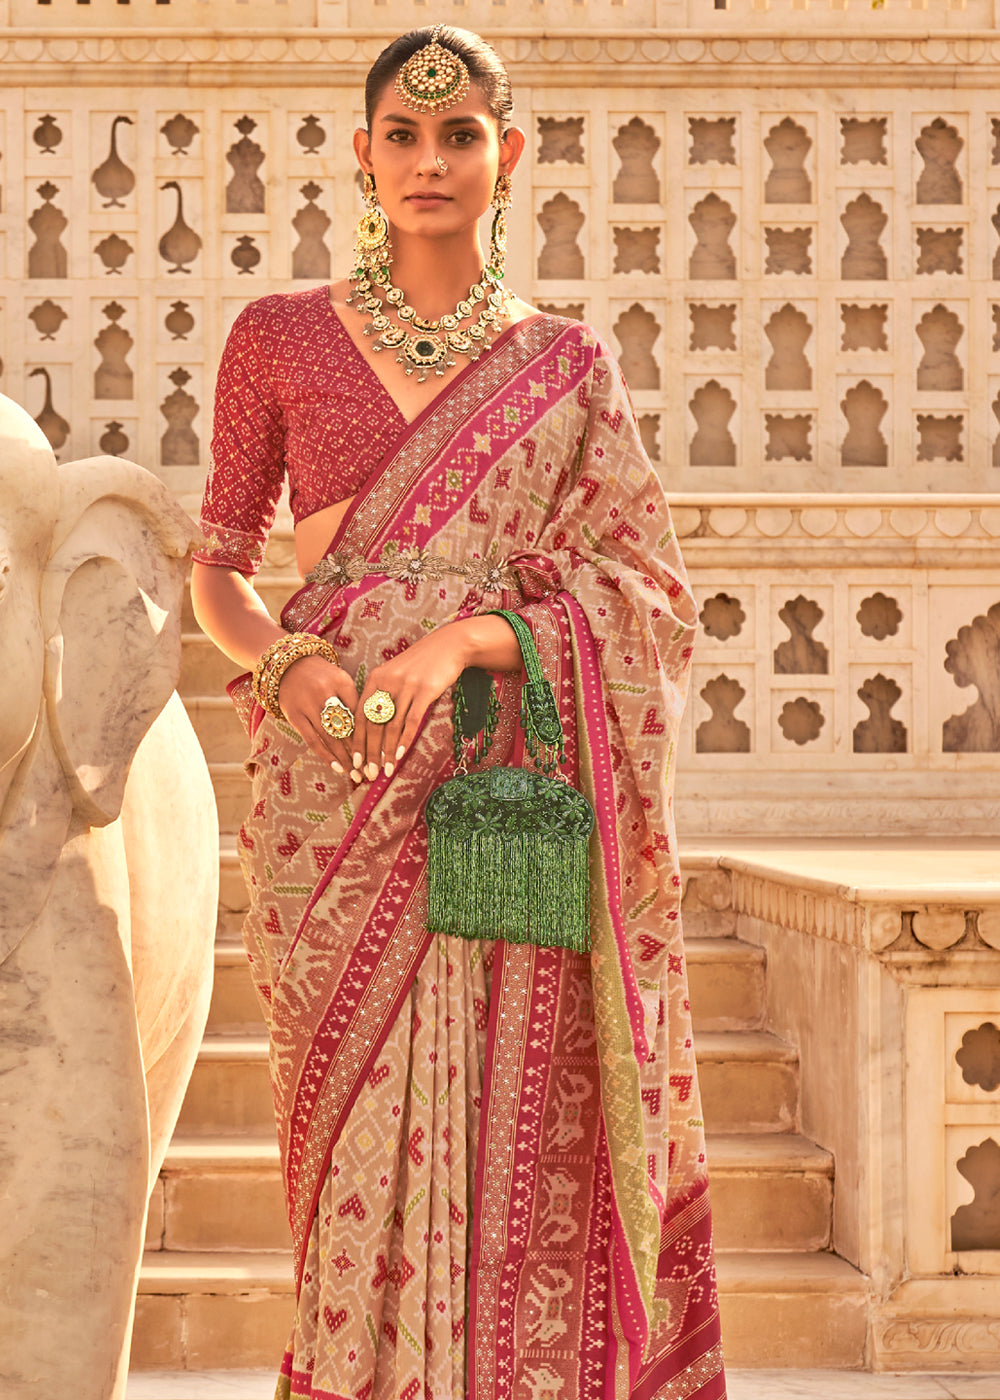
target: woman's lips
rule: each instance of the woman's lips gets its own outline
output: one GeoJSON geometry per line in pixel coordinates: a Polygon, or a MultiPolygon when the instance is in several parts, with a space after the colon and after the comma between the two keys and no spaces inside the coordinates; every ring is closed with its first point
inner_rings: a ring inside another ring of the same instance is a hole
{"type": "Polygon", "coordinates": [[[408,197],[406,202],[417,204],[434,205],[450,202],[450,197],[438,194],[415,194],[408,197]]]}

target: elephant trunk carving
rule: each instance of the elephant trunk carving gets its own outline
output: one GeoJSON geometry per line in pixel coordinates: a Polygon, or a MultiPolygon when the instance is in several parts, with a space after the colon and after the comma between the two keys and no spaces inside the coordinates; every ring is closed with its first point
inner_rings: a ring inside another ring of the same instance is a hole
{"type": "Polygon", "coordinates": [[[105,457],[58,467],[42,430],[18,407],[0,395],[0,570],[6,667],[0,673],[0,983],[0,1068],[5,1088],[0,1126],[0,1242],[4,1287],[0,1292],[0,1372],[5,1400],[64,1394],[79,1400],[119,1400],[124,1393],[133,1307],[150,1189],[169,1141],[207,1018],[217,901],[218,825],[204,758],[174,688],[180,665],[180,602],[193,527],[157,479],[133,464],[105,457]]]}

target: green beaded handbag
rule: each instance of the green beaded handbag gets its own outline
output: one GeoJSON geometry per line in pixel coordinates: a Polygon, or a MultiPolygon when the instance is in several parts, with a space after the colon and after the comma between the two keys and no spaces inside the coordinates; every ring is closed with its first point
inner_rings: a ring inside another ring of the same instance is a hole
{"type": "Polygon", "coordinates": [[[515,629],[528,678],[522,688],[520,724],[534,769],[498,766],[479,772],[465,772],[465,741],[475,739],[471,759],[478,763],[488,753],[499,711],[491,680],[476,667],[464,673],[455,687],[455,746],[460,772],[433,792],[424,809],[429,833],[428,884],[428,928],[433,932],[589,951],[589,843],[595,817],[588,799],[564,779],[552,776],[565,758],[561,723],[550,683],[545,679],[529,627],[516,612],[497,610],[515,629]]]}

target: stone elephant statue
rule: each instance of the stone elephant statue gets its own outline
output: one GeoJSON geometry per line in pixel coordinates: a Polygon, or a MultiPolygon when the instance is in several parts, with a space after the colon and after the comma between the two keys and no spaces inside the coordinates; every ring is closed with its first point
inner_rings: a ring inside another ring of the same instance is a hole
{"type": "Polygon", "coordinates": [[[159,479],[131,463],[103,456],[59,467],[41,430],[18,406],[0,395],[0,1219],[0,1393],[8,1400],[64,1395],[80,1400],[115,1400],[124,1395],[134,1303],[149,1194],[173,1130],[208,1015],[218,888],[218,820],[205,759],[175,690],[180,660],[180,611],[188,552],[198,536],[159,479]]]}

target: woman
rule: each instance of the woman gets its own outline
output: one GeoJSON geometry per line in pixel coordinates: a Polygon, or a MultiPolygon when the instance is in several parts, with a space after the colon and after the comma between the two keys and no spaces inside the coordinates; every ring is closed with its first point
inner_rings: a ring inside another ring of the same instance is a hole
{"type": "Polygon", "coordinates": [[[359,268],[334,287],[262,299],[237,319],[220,372],[214,452],[193,589],[200,623],[229,655],[255,670],[256,705],[244,678],[233,690],[252,737],[253,809],[238,838],[252,899],[244,936],[271,1036],[272,1080],[297,1273],[298,1309],[278,1396],[384,1400],[724,1396],[703,1144],[686,996],[669,784],[695,615],[662,493],[642,448],[620,371],[592,330],[536,311],[502,288],[503,207],[525,137],[510,125],[510,84],[494,52],[474,35],[442,26],[406,34],[380,56],[367,79],[367,127],[353,138],[369,207],[359,227],[359,268]],[[598,823],[591,856],[591,954],[428,932],[424,805],[454,771],[451,688],[469,665],[498,675],[501,709],[489,761],[518,763],[519,645],[502,607],[527,621],[560,704],[571,777],[592,799],[598,823]],[[251,587],[286,468],[303,586],[274,624],[251,587]],[[477,223],[493,199],[497,213],[485,268],[477,223]]]}

